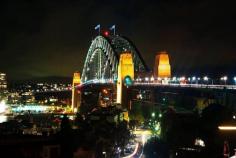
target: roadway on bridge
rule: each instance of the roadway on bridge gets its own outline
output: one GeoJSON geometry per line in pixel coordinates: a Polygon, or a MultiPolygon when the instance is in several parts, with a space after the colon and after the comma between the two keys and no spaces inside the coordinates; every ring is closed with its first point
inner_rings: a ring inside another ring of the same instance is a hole
{"type": "Polygon", "coordinates": [[[168,83],[164,83],[148,82],[134,82],[134,86],[161,86],[165,87],[163,86],[174,87],[181,87],[185,88],[183,87],[190,88],[202,88],[206,89],[204,88],[217,89],[227,89],[236,90],[236,85],[223,85],[201,84],[184,84],[168,83]]]}

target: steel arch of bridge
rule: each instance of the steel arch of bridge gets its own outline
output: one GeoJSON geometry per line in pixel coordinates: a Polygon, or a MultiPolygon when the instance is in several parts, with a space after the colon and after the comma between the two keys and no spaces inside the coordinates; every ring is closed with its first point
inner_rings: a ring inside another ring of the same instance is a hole
{"type": "Polygon", "coordinates": [[[117,35],[115,36],[111,36],[107,37],[103,36],[97,36],[92,42],[89,48],[84,65],[81,80],[82,83],[96,82],[102,82],[100,81],[107,82],[107,79],[108,80],[112,82],[117,78],[117,72],[119,60],[119,57],[122,52],[127,52],[125,51],[131,52],[134,64],[135,71],[138,72],[143,72],[148,70],[148,69],[144,61],[136,47],[133,44],[130,40],[124,37],[117,35]]]}

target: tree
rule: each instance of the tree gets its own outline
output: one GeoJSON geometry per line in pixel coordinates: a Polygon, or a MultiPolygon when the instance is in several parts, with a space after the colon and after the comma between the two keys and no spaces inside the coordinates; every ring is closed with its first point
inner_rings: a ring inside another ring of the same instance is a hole
{"type": "Polygon", "coordinates": [[[73,133],[70,123],[69,119],[68,119],[67,115],[64,115],[61,122],[61,126],[60,137],[59,137],[61,145],[62,151],[61,149],[62,153],[62,157],[64,158],[68,157],[72,157],[74,145],[73,139],[74,141],[73,136],[74,136],[73,133]]]}
{"type": "Polygon", "coordinates": [[[200,129],[200,135],[203,139],[207,148],[208,154],[213,155],[210,157],[216,157],[217,154],[220,155],[222,154],[221,150],[222,152],[223,139],[219,134],[218,126],[222,124],[231,120],[231,115],[232,117],[230,110],[226,107],[219,104],[212,104],[210,105],[204,109],[203,109],[199,125],[200,129]]]}
{"type": "Polygon", "coordinates": [[[147,143],[145,144],[144,149],[144,154],[146,157],[147,158],[165,158],[169,157],[169,150],[167,145],[162,141],[159,138],[155,137],[151,137],[153,138],[149,139],[147,143]]]}
{"type": "Polygon", "coordinates": [[[133,102],[133,104],[131,110],[129,114],[130,120],[132,120],[137,123],[136,125],[140,124],[145,121],[144,120],[142,109],[141,104],[140,102],[133,102]]]}

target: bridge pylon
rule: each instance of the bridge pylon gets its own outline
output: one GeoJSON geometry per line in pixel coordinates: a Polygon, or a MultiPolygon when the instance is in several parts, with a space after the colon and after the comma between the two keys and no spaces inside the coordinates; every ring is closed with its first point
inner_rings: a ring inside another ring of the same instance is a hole
{"type": "Polygon", "coordinates": [[[81,81],[80,74],[79,72],[75,72],[73,76],[72,91],[72,103],[71,110],[72,108],[73,112],[77,112],[78,108],[80,107],[81,101],[81,93],[79,89],[78,88],[79,84],[80,86],[81,81]]]}
{"type": "Polygon", "coordinates": [[[128,99],[127,92],[128,88],[132,83],[132,82],[134,79],[134,65],[131,52],[123,52],[120,56],[118,68],[118,72],[117,87],[117,103],[122,105],[124,107],[128,107],[128,99]]]}
{"type": "Polygon", "coordinates": [[[162,78],[160,79],[169,78],[171,77],[171,68],[170,64],[169,57],[168,53],[164,51],[161,51],[163,52],[159,52],[156,56],[155,58],[154,71],[154,77],[157,78],[162,78]]]}

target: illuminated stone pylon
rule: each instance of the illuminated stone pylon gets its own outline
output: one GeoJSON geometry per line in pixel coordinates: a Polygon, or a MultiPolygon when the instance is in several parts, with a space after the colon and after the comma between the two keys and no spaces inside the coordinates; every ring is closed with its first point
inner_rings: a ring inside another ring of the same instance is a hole
{"type": "Polygon", "coordinates": [[[121,104],[123,106],[127,106],[129,105],[123,105],[128,103],[124,100],[127,100],[126,96],[127,90],[127,86],[125,86],[125,81],[123,80],[127,77],[129,77],[132,81],[134,78],[134,65],[131,53],[129,52],[125,52],[121,54],[120,55],[120,56],[118,68],[118,72],[117,89],[117,103],[121,104]]]}
{"type": "Polygon", "coordinates": [[[73,77],[72,90],[72,107],[71,107],[74,112],[78,112],[77,111],[80,106],[81,102],[81,95],[80,90],[76,87],[79,86],[81,81],[80,77],[80,73],[79,72],[75,72],[73,77]]]}
{"type": "Polygon", "coordinates": [[[169,60],[169,54],[168,56],[167,52],[163,51],[161,52],[160,52],[156,55],[155,59],[154,70],[154,77],[156,78],[160,77],[158,78],[170,78],[171,76],[171,68],[169,60]]]}

